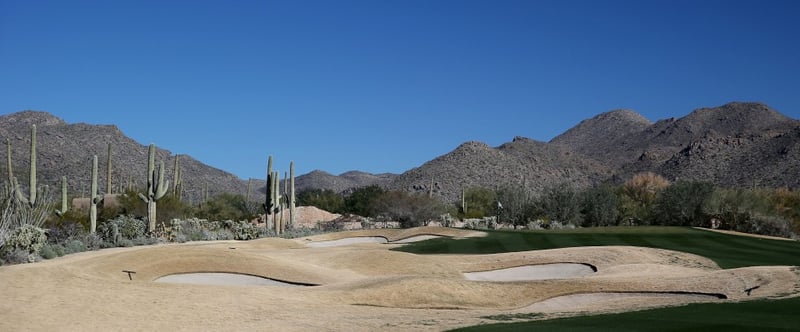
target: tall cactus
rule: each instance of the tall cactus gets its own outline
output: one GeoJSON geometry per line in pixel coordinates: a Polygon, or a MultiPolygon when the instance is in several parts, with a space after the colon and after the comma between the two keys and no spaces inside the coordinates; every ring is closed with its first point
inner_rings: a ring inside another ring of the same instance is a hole
{"type": "Polygon", "coordinates": [[[34,124],[31,128],[30,162],[29,185],[29,196],[25,197],[21,191],[17,182],[16,178],[14,178],[11,169],[11,154],[10,141],[8,144],[9,156],[8,158],[9,174],[10,179],[18,200],[33,207],[35,205],[37,196],[37,185],[36,166],[37,162],[36,145],[36,125],[34,124]]]}
{"type": "Polygon", "coordinates": [[[89,214],[90,222],[90,233],[95,233],[97,224],[97,205],[103,201],[103,195],[98,193],[98,156],[94,154],[92,164],[92,177],[90,197],[90,216],[89,214]]]}
{"type": "Polygon", "coordinates": [[[156,172],[155,165],[155,160],[156,148],[154,144],[150,144],[148,151],[147,185],[147,191],[146,195],[141,193],[138,196],[147,204],[148,216],[148,232],[154,232],[156,227],[157,218],[157,201],[164,197],[169,187],[169,180],[164,184],[164,161],[160,161],[159,170],[156,172]]]}
{"type": "Polygon", "coordinates": [[[266,191],[266,195],[265,200],[264,207],[267,219],[271,215],[275,203],[273,200],[273,174],[272,170],[273,162],[271,154],[268,158],[267,175],[265,187],[266,191]]]}
{"type": "Polygon", "coordinates": [[[62,176],[61,181],[62,179],[61,190],[61,209],[55,211],[58,216],[63,216],[68,210],[69,209],[67,195],[68,197],[67,189],[68,191],[68,185],[66,176],[62,176]]]}
{"type": "Polygon", "coordinates": [[[106,186],[106,194],[111,194],[113,193],[112,188],[112,145],[109,141],[107,151],[107,163],[106,186]]]}
{"type": "Polygon", "coordinates": [[[290,182],[288,195],[289,195],[289,223],[293,228],[295,225],[295,182],[294,165],[293,161],[290,161],[290,176],[289,180],[290,182]]]}
{"type": "MultiPolygon", "coordinates": [[[[12,162],[12,149],[10,140],[6,137],[7,151],[7,163],[8,181],[8,185],[13,185],[14,181],[13,169],[12,162]]],[[[15,191],[14,187],[12,190],[15,191]]]]}
{"type": "Polygon", "coordinates": [[[174,161],[173,176],[173,194],[180,202],[182,199],[183,188],[183,184],[182,173],[180,167],[179,155],[176,154],[174,161]]]}
{"type": "Polygon", "coordinates": [[[272,212],[275,229],[277,235],[281,234],[282,227],[281,222],[278,218],[277,214],[280,210],[280,188],[279,183],[280,179],[280,175],[278,171],[274,171],[272,178],[272,187],[273,185],[272,194],[272,200],[274,203],[272,212]]]}

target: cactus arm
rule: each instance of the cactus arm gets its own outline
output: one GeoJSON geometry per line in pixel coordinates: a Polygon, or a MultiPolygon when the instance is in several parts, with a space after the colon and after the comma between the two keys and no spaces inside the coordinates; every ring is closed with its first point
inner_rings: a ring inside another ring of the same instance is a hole
{"type": "Polygon", "coordinates": [[[33,205],[36,201],[37,189],[36,163],[37,165],[36,142],[36,125],[34,124],[31,128],[31,136],[30,159],[29,189],[30,190],[29,199],[29,204],[33,205]]]}
{"type": "Polygon", "coordinates": [[[62,179],[61,194],[61,209],[59,210],[55,210],[56,215],[60,217],[64,215],[68,210],[67,191],[67,180],[66,176],[62,176],[61,181],[62,179]]]}
{"type": "Polygon", "coordinates": [[[7,150],[7,162],[8,178],[9,184],[12,184],[14,181],[12,162],[12,149],[10,139],[6,138],[7,150]]]}
{"type": "Polygon", "coordinates": [[[159,168],[156,185],[154,192],[154,199],[157,200],[161,199],[165,195],[169,188],[169,181],[164,182],[164,163],[162,159],[159,164],[159,168]]]}
{"type": "Polygon", "coordinates": [[[25,204],[29,204],[28,200],[20,190],[19,187],[18,181],[16,177],[12,178],[12,185],[16,198],[21,202],[25,204]]]}
{"type": "Polygon", "coordinates": [[[147,198],[144,194],[141,193],[138,193],[138,197],[144,202],[146,203],[149,202],[148,196],[147,198]]]}

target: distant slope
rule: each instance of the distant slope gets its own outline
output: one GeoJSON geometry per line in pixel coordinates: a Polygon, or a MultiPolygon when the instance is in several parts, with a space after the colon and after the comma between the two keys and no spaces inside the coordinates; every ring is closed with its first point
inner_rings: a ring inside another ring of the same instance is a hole
{"type": "MultiPolygon", "coordinates": [[[[38,157],[37,168],[39,183],[48,185],[55,190],[55,194],[60,194],[60,176],[67,176],[69,184],[69,193],[72,198],[88,194],[91,178],[91,159],[93,155],[98,155],[101,171],[99,175],[100,191],[105,191],[107,143],[112,143],[112,183],[115,193],[126,188],[129,178],[139,187],[144,187],[147,162],[147,146],[141,144],[128,137],[113,125],[92,125],[83,123],[69,124],[47,112],[29,111],[0,116],[0,137],[4,144],[7,137],[12,145],[12,157],[15,176],[19,178],[21,184],[27,185],[29,164],[30,128],[32,124],[37,124],[37,147],[38,157]]],[[[232,174],[204,164],[187,155],[180,155],[180,163],[183,174],[185,192],[184,196],[187,201],[198,202],[204,187],[208,186],[210,196],[223,192],[243,193],[246,188],[243,181],[232,174]]],[[[174,156],[170,151],[159,148],[157,152],[157,160],[165,161],[166,173],[165,179],[172,180],[174,156]]],[[[0,164],[0,179],[6,180],[7,168],[5,161],[0,164]]],[[[7,154],[3,145],[2,154],[7,154]]]]}
{"type": "Polygon", "coordinates": [[[353,190],[353,189],[372,185],[384,187],[397,175],[389,173],[375,174],[357,171],[349,171],[336,176],[321,170],[315,170],[311,172],[297,177],[295,183],[297,190],[312,189],[327,189],[339,193],[346,193],[353,190]]]}
{"type": "Polygon", "coordinates": [[[582,121],[576,126],[551,140],[550,143],[566,147],[575,151],[599,160],[605,160],[610,164],[614,164],[607,155],[614,146],[611,142],[616,142],[623,139],[627,136],[640,133],[653,124],[641,115],[631,110],[615,110],[608,112],[602,113],[590,119],[582,121]]]}
{"type": "Polygon", "coordinates": [[[597,181],[607,178],[610,174],[609,170],[602,165],[559,146],[517,136],[513,141],[494,148],[480,142],[466,142],[451,152],[430,161],[397,177],[391,184],[390,188],[420,192],[428,192],[433,182],[433,190],[435,194],[449,200],[455,200],[463,188],[477,186],[495,189],[510,185],[522,184],[535,191],[552,184],[567,182],[580,187],[589,185],[597,181]]]}

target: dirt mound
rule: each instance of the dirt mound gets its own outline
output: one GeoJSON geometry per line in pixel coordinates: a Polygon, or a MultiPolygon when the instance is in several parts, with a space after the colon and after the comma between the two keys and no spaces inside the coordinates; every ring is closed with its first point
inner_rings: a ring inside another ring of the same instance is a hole
{"type": "Polygon", "coordinates": [[[317,227],[318,223],[323,222],[328,222],[337,219],[342,215],[331,213],[313,206],[299,206],[301,207],[296,207],[295,212],[296,213],[295,220],[296,224],[301,227],[312,228],[317,227]]]}

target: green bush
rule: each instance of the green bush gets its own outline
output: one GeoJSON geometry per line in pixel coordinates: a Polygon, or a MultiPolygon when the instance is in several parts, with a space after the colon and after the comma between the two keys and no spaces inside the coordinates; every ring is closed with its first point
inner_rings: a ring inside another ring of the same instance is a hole
{"type": "Polygon", "coordinates": [[[42,258],[47,259],[51,259],[62,256],[66,253],[64,247],[59,244],[52,244],[48,243],[43,246],[39,253],[42,258]]]}
{"type": "Polygon", "coordinates": [[[87,246],[80,240],[70,240],[65,246],[65,254],[79,253],[87,250],[87,246]]]}

